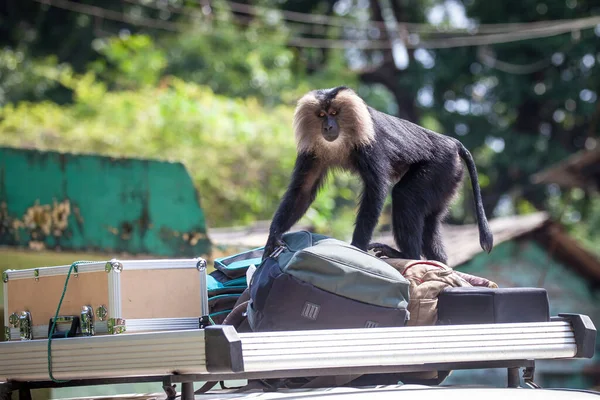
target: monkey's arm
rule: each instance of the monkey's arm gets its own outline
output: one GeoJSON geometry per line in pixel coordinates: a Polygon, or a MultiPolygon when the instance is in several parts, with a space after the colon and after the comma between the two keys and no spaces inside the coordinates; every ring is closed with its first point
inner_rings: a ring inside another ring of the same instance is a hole
{"type": "Polygon", "coordinates": [[[364,187],[356,220],[355,228],[351,244],[367,252],[367,247],[371,240],[373,232],[378,222],[379,217],[382,211],[388,188],[388,172],[386,166],[382,164],[382,160],[369,159],[364,156],[359,156],[358,169],[363,182],[364,187]]]}
{"type": "Polygon", "coordinates": [[[279,244],[282,235],[290,229],[305,213],[315,198],[318,190],[323,182],[326,170],[320,168],[316,160],[311,154],[303,153],[299,153],[297,157],[292,175],[291,181],[277,210],[274,215],[270,228],[269,237],[265,247],[263,259],[271,254],[279,244]]]}

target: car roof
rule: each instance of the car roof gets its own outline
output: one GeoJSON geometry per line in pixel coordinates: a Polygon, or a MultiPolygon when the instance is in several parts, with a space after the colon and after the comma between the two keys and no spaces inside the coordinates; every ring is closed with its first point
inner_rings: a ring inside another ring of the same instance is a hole
{"type": "MultiPolygon", "coordinates": [[[[558,400],[599,400],[600,392],[571,389],[541,389],[519,388],[496,388],[472,386],[466,387],[407,385],[387,385],[361,388],[345,387],[310,389],[281,389],[274,392],[255,391],[238,393],[228,390],[221,390],[197,395],[195,399],[210,400],[340,400],[376,399],[381,400],[494,400],[558,400]]],[[[165,394],[151,395],[139,395],[125,395],[77,398],[79,400],[122,400],[165,399],[165,394]]]]}
{"type": "Polygon", "coordinates": [[[248,399],[265,400],[317,399],[338,400],[370,399],[375,398],[385,400],[389,399],[416,400],[490,400],[494,399],[529,400],[597,400],[600,396],[598,392],[563,389],[496,388],[482,387],[453,387],[439,386],[435,387],[416,385],[391,385],[384,386],[357,388],[331,388],[317,389],[279,390],[275,392],[235,393],[219,393],[203,395],[202,399],[219,400],[248,399]]]}

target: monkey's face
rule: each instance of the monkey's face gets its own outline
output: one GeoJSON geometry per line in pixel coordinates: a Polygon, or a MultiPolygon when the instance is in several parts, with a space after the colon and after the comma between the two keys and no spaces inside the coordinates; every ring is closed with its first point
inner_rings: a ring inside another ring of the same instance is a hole
{"type": "Polygon", "coordinates": [[[322,135],[329,143],[337,139],[339,135],[339,126],[337,120],[336,121],[337,111],[334,109],[327,111],[320,111],[318,116],[322,121],[322,135]]]}
{"type": "Polygon", "coordinates": [[[346,151],[358,146],[370,143],[374,137],[373,123],[366,104],[354,91],[345,87],[338,87],[331,89],[325,89],[313,90],[302,97],[298,102],[294,117],[294,128],[299,151],[312,151],[325,158],[337,158],[345,156],[346,151]]]}

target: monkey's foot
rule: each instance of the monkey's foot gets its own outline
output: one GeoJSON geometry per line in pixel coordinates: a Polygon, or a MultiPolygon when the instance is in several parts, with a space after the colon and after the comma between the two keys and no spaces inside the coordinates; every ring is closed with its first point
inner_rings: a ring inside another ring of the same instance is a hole
{"type": "Polygon", "coordinates": [[[381,243],[374,242],[369,244],[367,248],[369,250],[374,250],[375,256],[379,258],[383,257],[394,258],[403,258],[403,254],[399,251],[385,244],[381,243]]]}
{"type": "Polygon", "coordinates": [[[263,253],[262,259],[263,261],[268,257],[269,257],[274,253],[277,248],[281,247],[285,247],[286,245],[281,238],[277,238],[273,239],[270,238],[264,248],[263,253]]]}

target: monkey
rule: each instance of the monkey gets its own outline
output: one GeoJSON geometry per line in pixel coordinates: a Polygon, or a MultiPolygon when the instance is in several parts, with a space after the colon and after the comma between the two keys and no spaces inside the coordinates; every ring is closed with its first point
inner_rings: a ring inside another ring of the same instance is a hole
{"type": "Polygon", "coordinates": [[[359,176],[363,184],[350,244],[366,252],[373,249],[378,257],[384,256],[396,258],[419,259],[423,256],[427,259],[447,263],[447,256],[442,240],[440,227],[464,177],[464,169],[461,159],[465,161],[471,179],[481,247],[489,254],[493,245],[493,236],[488,224],[482,202],[476,167],[470,152],[455,138],[432,131],[409,121],[379,111],[370,106],[352,89],[346,86],[338,86],[333,88],[311,90],[297,101],[293,118],[293,125],[297,154],[290,181],[281,201],[272,218],[262,260],[271,255],[275,249],[283,245],[282,237],[306,212],[324,183],[330,170],[343,169],[359,176]],[[392,201],[392,232],[398,250],[380,243],[370,243],[390,188],[392,201]]]}

